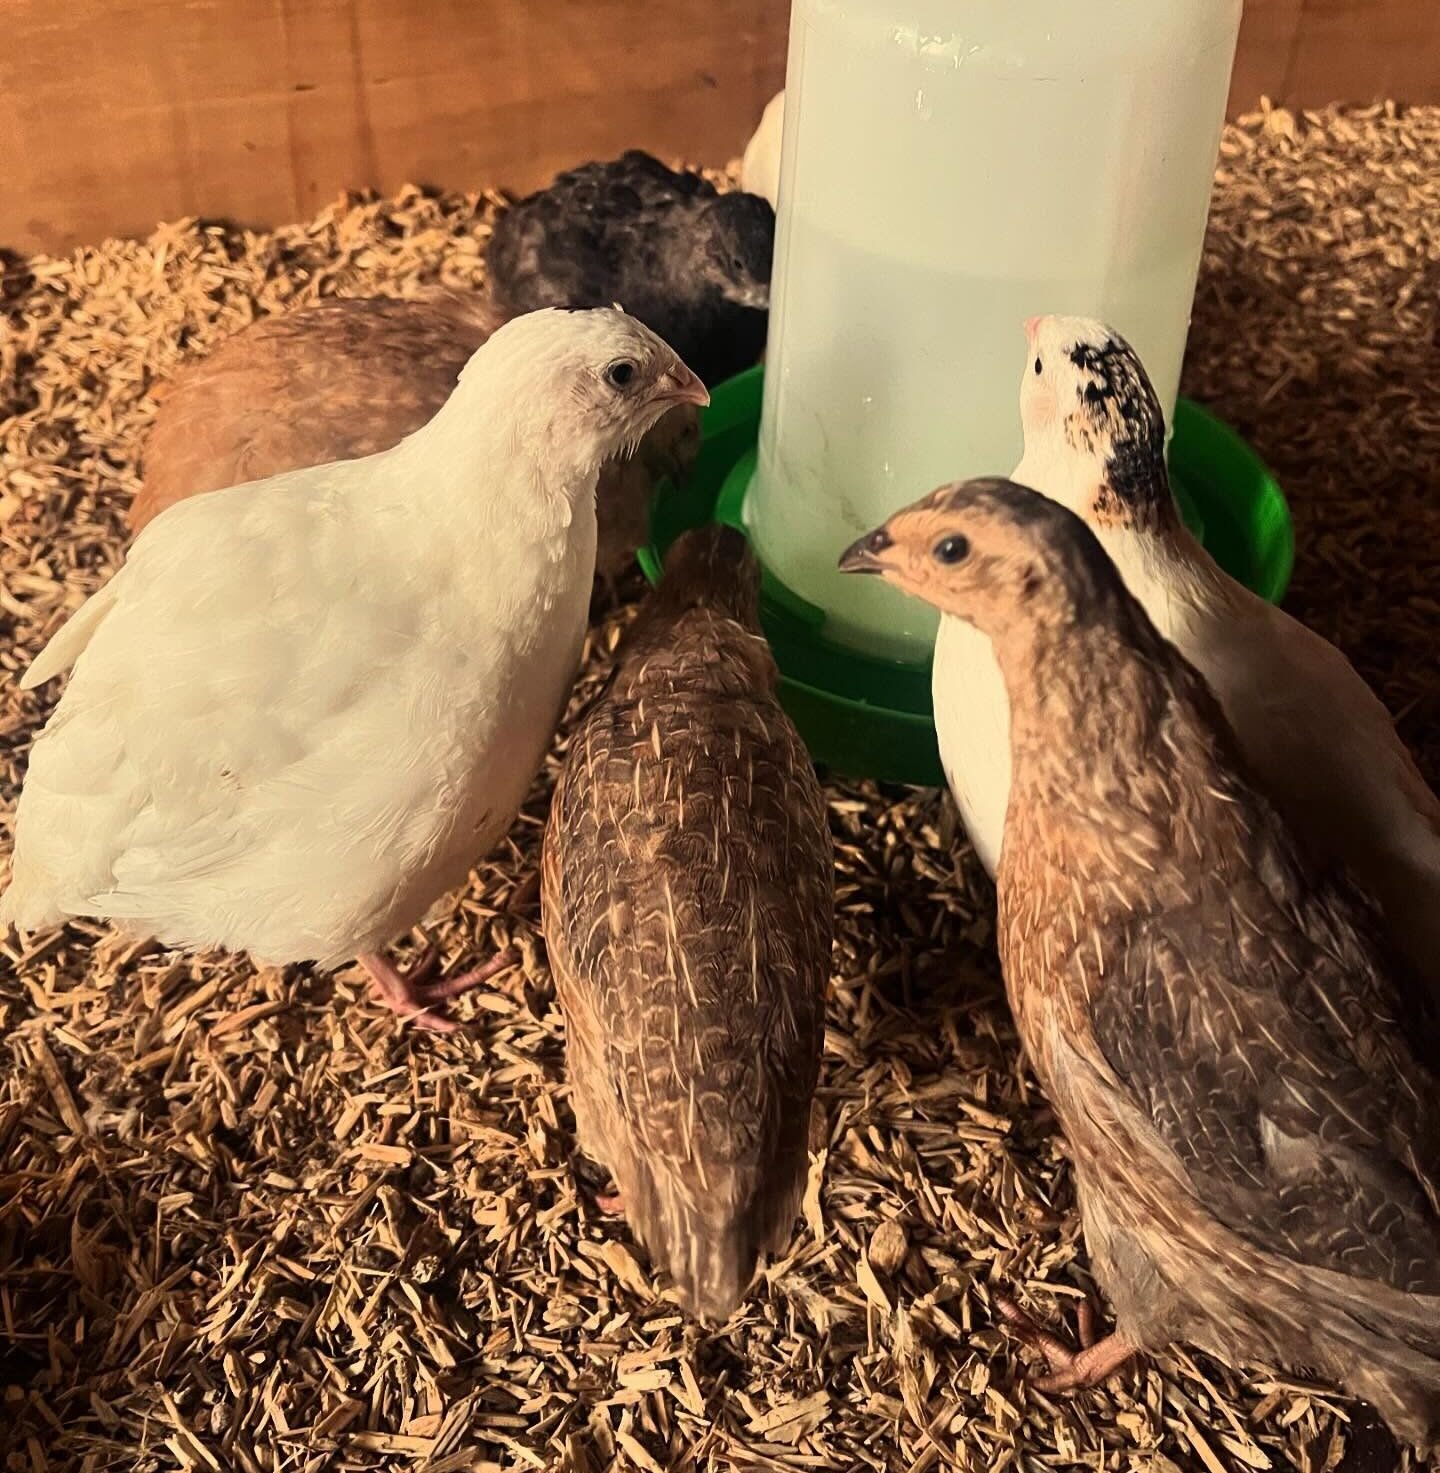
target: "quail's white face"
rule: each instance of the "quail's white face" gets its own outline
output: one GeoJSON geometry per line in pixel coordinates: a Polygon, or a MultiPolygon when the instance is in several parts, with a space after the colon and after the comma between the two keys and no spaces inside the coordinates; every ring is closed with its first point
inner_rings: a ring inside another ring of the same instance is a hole
{"type": "Polygon", "coordinates": [[[1025,451],[1016,478],[1096,524],[1143,519],[1168,493],[1164,463],[1164,415],[1138,355],[1120,335],[1096,320],[1074,317],[1033,318],[1026,324],[1027,354],[1020,395],[1025,451]]]}
{"type": "Polygon", "coordinates": [[[604,326],[606,330],[577,341],[568,365],[574,392],[570,412],[575,415],[577,432],[586,425],[605,442],[607,454],[633,449],[643,435],[670,409],[680,404],[700,406],[709,401],[703,384],[665,343],[638,323],[617,313],[604,326]]]}
{"type": "Polygon", "coordinates": [[[1085,389],[1094,376],[1076,362],[1076,350],[1086,345],[1099,354],[1111,337],[1102,324],[1081,318],[1049,316],[1031,319],[1026,323],[1027,355],[1021,381],[1020,403],[1027,458],[1034,452],[1059,453],[1078,448],[1066,431],[1066,420],[1085,405],[1085,389]]]}
{"type": "MultiPolygon", "coordinates": [[[[478,372],[513,404],[516,439],[552,465],[597,469],[602,462],[631,449],[668,410],[678,405],[704,406],[710,399],[704,385],[665,342],[638,321],[615,309],[572,311],[549,309],[521,315],[504,324],[471,360],[478,372]]],[[[471,374],[469,365],[460,380],[465,386],[471,374]]]]}

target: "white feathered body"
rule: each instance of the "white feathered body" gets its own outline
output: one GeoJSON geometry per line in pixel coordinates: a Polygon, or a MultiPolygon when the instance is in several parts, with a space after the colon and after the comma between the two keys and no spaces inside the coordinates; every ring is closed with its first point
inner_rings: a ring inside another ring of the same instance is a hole
{"type": "Polygon", "coordinates": [[[932,677],[932,695],[939,750],[946,779],[976,856],[992,877],[997,869],[1011,782],[1011,760],[1008,698],[990,639],[958,616],[942,614],[936,639],[932,677]]]}
{"type": "MultiPolygon", "coordinates": [[[[1162,634],[1195,666],[1214,692],[1266,793],[1317,857],[1343,862],[1382,905],[1391,938],[1425,974],[1440,981],[1440,808],[1396,732],[1388,710],[1338,650],[1293,618],[1228,578],[1183,527],[1169,542],[1126,527],[1094,528],[1133,593],[1162,634]]],[[[937,640],[933,679],[937,732],[947,778],[976,854],[992,875],[999,857],[1011,779],[1008,701],[989,640],[954,616],[944,616],[937,640]]],[[[1044,489],[1045,476],[1022,462],[1013,479],[1044,489]]]]}
{"type": "Polygon", "coordinates": [[[1398,734],[1388,709],[1338,649],[1289,615],[1229,578],[1186,530],[1165,541],[1120,529],[1100,534],[1124,578],[1160,630],[1201,673],[1217,698],[1261,787],[1316,858],[1343,864],[1381,906],[1389,938],[1440,996],[1440,801],[1427,785],[1398,734]]]}
{"type": "Polygon", "coordinates": [[[766,106],[759,123],[742,156],[740,180],[741,188],[746,192],[764,197],[774,209],[778,201],[785,94],[783,90],[773,97],[766,106]]]}
{"type": "Polygon", "coordinates": [[[57,635],[26,679],[33,685],[74,663],[70,684],[33,750],[17,818],[13,883],[0,902],[0,917],[28,929],[78,915],[103,916],[174,945],[246,949],[262,964],[311,959],[330,966],[380,946],[413,923],[507,830],[540,763],[574,676],[584,634],[595,549],[593,487],[539,484],[535,462],[519,455],[487,455],[473,420],[447,408],[431,425],[389,452],[192,499],[167,510],[139,537],[124,568],[57,635]],[[472,494],[479,469],[500,481],[472,494]]]}

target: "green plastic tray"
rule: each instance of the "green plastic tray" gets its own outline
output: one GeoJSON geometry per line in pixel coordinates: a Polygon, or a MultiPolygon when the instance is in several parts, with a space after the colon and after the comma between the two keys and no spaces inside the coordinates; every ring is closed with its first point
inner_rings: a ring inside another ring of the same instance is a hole
{"type": "MultiPolygon", "coordinates": [[[[822,615],[765,574],[761,617],[781,672],[780,696],[820,765],[849,776],[927,787],[944,782],[933,725],[929,661],[907,663],[871,656],[825,638],[822,615]]],[[[1210,552],[1232,576],[1274,603],[1288,586],[1294,555],[1293,528],[1286,500],[1273,476],[1239,436],[1196,404],[1182,398],[1177,406],[1170,458],[1172,481],[1185,519],[1210,552]]],[[[639,550],[641,567],[651,583],[657,582],[665,550],[682,531],[714,520],[743,529],[743,505],[754,468],[763,388],[763,370],[757,366],[716,387],[702,423],[703,443],[695,471],[683,488],[662,482],[651,509],[650,545],[639,550]]]]}

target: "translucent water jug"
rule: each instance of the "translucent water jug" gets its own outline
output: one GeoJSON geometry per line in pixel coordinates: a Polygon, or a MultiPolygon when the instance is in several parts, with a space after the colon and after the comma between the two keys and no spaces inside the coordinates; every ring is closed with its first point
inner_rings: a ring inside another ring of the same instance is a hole
{"type": "Polygon", "coordinates": [[[949,479],[1010,471],[1019,457],[1018,391],[1027,316],[1053,312],[1099,316],[1121,329],[1141,352],[1168,407],[1177,391],[1243,0],[872,0],[793,0],[766,385],[757,470],[745,514],[763,563],[791,591],[826,612],[826,634],[874,653],[924,659],[936,626],[928,610],[875,581],[836,574],[838,552],[898,507],[949,479]]]}

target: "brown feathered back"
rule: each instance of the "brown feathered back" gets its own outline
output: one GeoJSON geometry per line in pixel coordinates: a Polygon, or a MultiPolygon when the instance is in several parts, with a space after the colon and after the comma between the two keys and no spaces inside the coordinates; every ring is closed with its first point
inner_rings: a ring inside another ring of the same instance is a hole
{"type": "Polygon", "coordinates": [[[808,754],[776,698],[774,665],[754,617],[756,568],[738,533],[710,529],[684,538],[667,564],[666,579],[622,649],[613,681],[574,734],[552,806],[543,861],[545,937],[567,1024],[567,1052],[580,1144],[614,1173],[632,1229],[674,1279],[682,1301],[705,1319],[720,1322],[739,1303],[762,1251],[783,1247],[793,1227],[806,1176],[809,1110],[818,1071],[833,922],[833,865],[825,802],[808,754]]]}
{"type": "Polygon", "coordinates": [[[1119,1326],[1143,1344],[1180,1336],[1233,1360],[1264,1360],[1321,1370],[1373,1402],[1401,1436],[1429,1444],[1440,1428],[1440,1134],[1435,1110],[1440,1084],[1418,1064],[1398,1024],[1398,994],[1379,964],[1372,919],[1321,875],[1309,871],[1277,816],[1245,776],[1234,740],[1200,678],[1153,631],[1127,595],[1126,617],[1074,628],[1076,637],[1022,655],[1000,639],[1011,702],[1015,774],[1000,865],[1001,952],[1023,1035],[1073,1146],[1095,1264],[1114,1294],[1119,1326]]]}
{"type": "Polygon", "coordinates": [[[878,565],[992,636],[1009,696],[1013,775],[998,872],[1000,952],[1020,1034],[1070,1144],[1089,1250],[1126,1342],[1154,1348],[1175,1337],[1234,1361],[1264,1360],[1321,1371],[1375,1404],[1399,1434],[1428,1445],[1440,1428],[1440,1083],[1417,1059],[1376,941],[1372,912],[1308,861],[1251,780],[1219,708],[1198,674],[1156,632],[1093,535],[1063,507],[1006,483],[972,483],[902,513],[851,557],[853,566],[878,565]]]}
{"type": "MultiPolygon", "coordinates": [[[[483,293],[435,290],[413,299],[341,298],[258,319],[178,374],[165,393],[143,453],[143,487],[130,508],[130,524],[137,534],[155,516],[187,497],[294,470],[385,451],[429,421],[448,398],[466,361],[504,320],[483,293]]],[[[605,465],[597,492],[597,570],[608,583],[627,568],[647,532],[649,503],[657,478],[687,476],[700,444],[698,413],[689,405],[675,407],[650,431],[632,459],[605,465]]]]}
{"type": "Polygon", "coordinates": [[[479,293],[444,292],[418,299],[352,298],[328,300],[287,313],[260,318],[177,375],[164,396],[142,458],[143,487],[130,508],[130,523],[136,533],[167,507],[190,496],[310,466],[368,455],[389,448],[430,420],[452,392],[461,368],[501,320],[479,293]]]}

